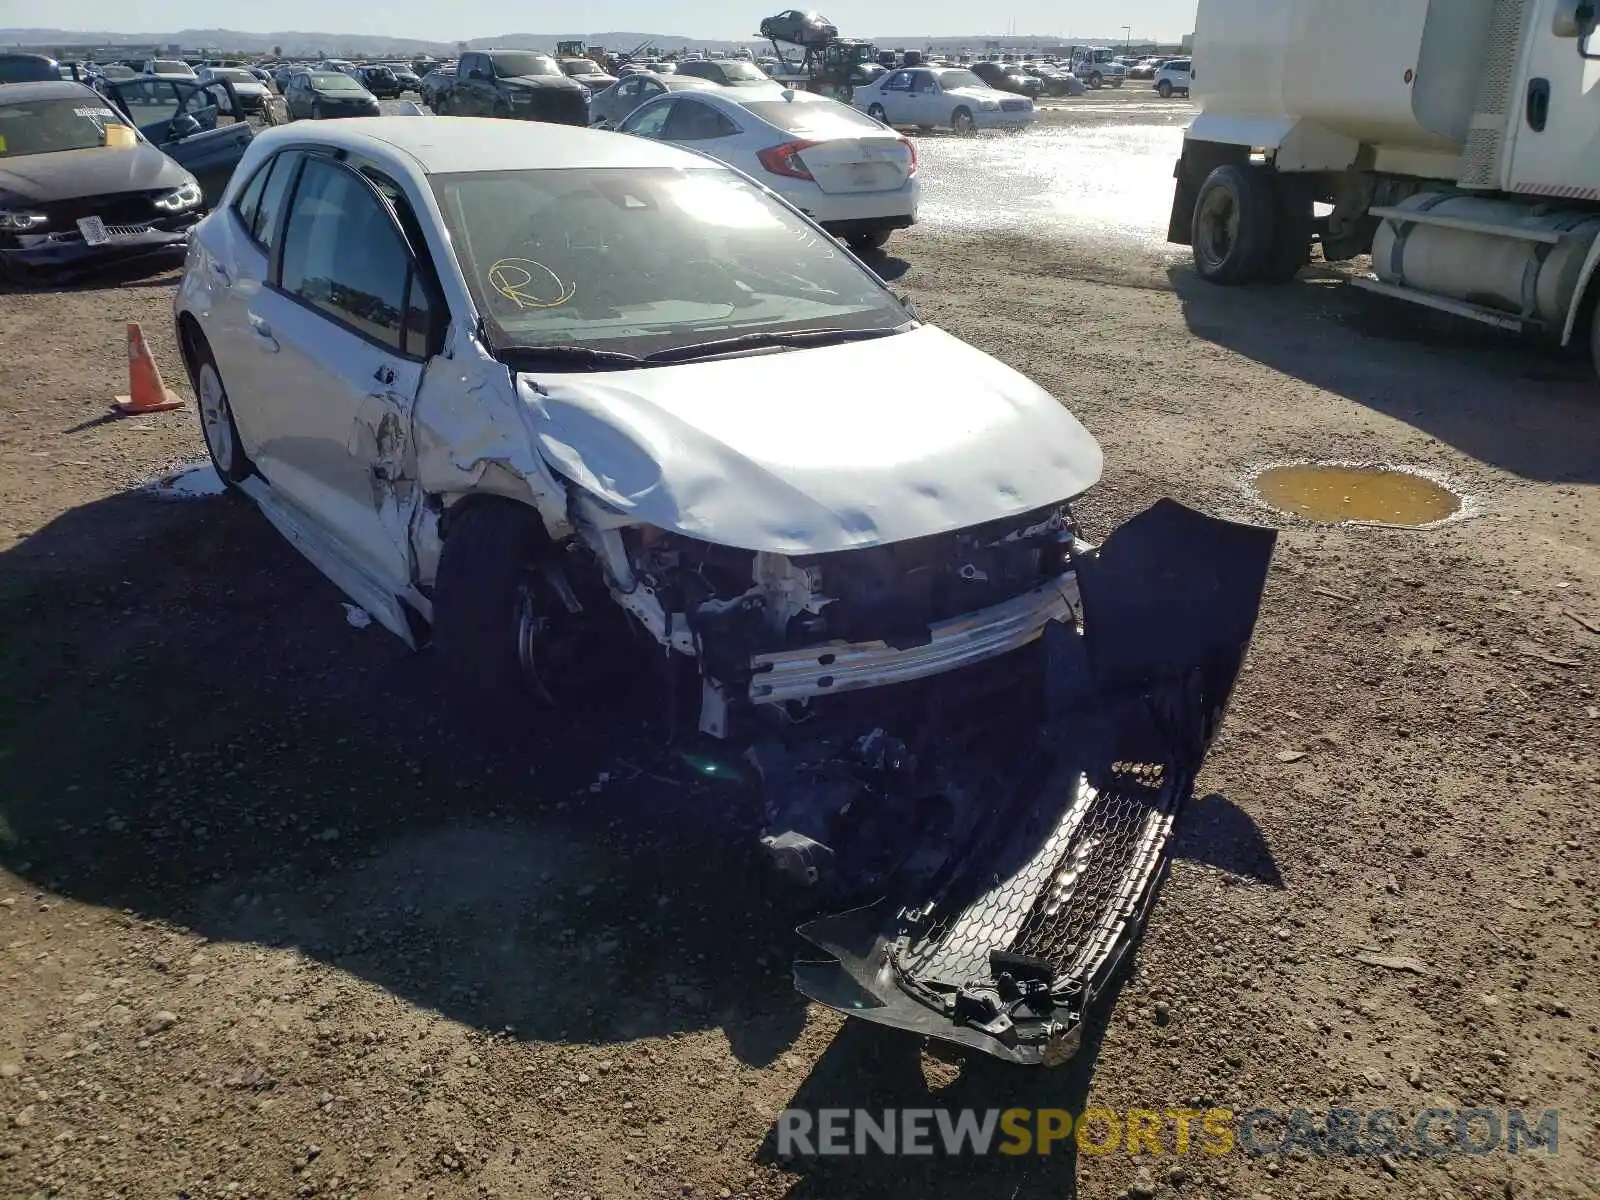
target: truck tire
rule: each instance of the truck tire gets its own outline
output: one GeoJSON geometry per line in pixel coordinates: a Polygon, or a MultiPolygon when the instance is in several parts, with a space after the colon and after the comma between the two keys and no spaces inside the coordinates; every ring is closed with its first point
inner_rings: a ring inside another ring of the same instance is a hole
{"type": "Polygon", "coordinates": [[[452,693],[465,710],[496,723],[552,701],[547,683],[532,676],[522,642],[538,615],[530,610],[537,602],[529,591],[535,565],[551,546],[537,512],[523,505],[495,498],[470,501],[451,517],[439,562],[434,595],[433,648],[452,693]]]}
{"type": "Polygon", "coordinates": [[[1115,89],[1120,89],[1123,85],[1124,80],[1120,77],[1114,77],[1111,81],[1111,85],[1115,91],[1115,89]]]}
{"type": "Polygon", "coordinates": [[[1088,77],[1087,86],[1092,90],[1098,90],[1103,86],[1104,80],[1102,74],[1095,72],[1088,77]]]}
{"type": "Polygon", "coordinates": [[[1292,281],[1301,269],[1309,263],[1314,221],[1312,196],[1301,180],[1291,175],[1274,174],[1270,177],[1276,201],[1274,226],[1270,248],[1260,277],[1263,283],[1280,284],[1292,281]]]}
{"type": "Polygon", "coordinates": [[[1157,86],[1158,94],[1164,99],[1169,99],[1173,96],[1174,88],[1170,81],[1162,80],[1157,86]]]}
{"type": "Polygon", "coordinates": [[[1201,280],[1220,285],[1242,285],[1262,279],[1272,252],[1277,221],[1278,198],[1271,175],[1258,168],[1228,164],[1214,168],[1200,188],[1195,206],[1191,233],[1194,267],[1201,280]]]}

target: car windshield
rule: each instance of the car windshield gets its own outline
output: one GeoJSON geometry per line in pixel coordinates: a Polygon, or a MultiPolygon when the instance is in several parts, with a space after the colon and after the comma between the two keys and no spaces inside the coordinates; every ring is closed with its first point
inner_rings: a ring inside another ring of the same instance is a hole
{"type": "Polygon", "coordinates": [[[394,74],[389,68],[380,66],[366,68],[366,74],[375,79],[394,79],[394,74]]]}
{"type": "Polygon", "coordinates": [[[108,81],[123,81],[135,78],[136,74],[132,69],[125,66],[113,64],[101,68],[101,73],[108,81]]]}
{"type": "Polygon", "coordinates": [[[819,140],[854,136],[864,133],[881,135],[886,132],[880,123],[841,103],[824,101],[805,102],[777,99],[745,104],[744,108],[756,117],[787,132],[819,140]]]}
{"type": "Polygon", "coordinates": [[[496,351],[568,347],[641,355],[728,337],[813,331],[892,332],[910,319],[903,307],[838,245],[735,171],[711,168],[585,168],[480,172],[434,176],[431,181],[457,257],[496,351]]]}
{"type": "Polygon", "coordinates": [[[192,69],[187,63],[176,60],[154,60],[153,67],[153,73],[192,74],[192,69]]]}
{"type": "Polygon", "coordinates": [[[497,53],[490,56],[496,77],[504,78],[558,75],[563,74],[555,60],[547,56],[530,53],[497,53]]]}
{"type": "Polygon", "coordinates": [[[727,61],[720,64],[721,72],[724,78],[731,82],[764,81],[770,78],[752,63],[740,61],[727,61]]]}
{"type": "Polygon", "coordinates": [[[310,83],[314,89],[324,91],[352,91],[361,90],[360,84],[353,79],[340,73],[326,72],[309,75],[310,83]]]}
{"type": "Polygon", "coordinates": [[[596,73],[596,65],[590,60],[579,59],[566,61],[561,64],[564,73],[570,76],[590,75],[596,73]]]}
{"type": "Polygon", "coordinates": [[[232,82],[256,83],[260,81],[248,70],[235,68],[214,68],[209,71],[210,78],[220,80],[227,80],[232,82]]]}
{"type": "Polygon", "coordinates": [[[86,91],[82,97],[14,102],[0,105],[0,159],[100,148],[130,149],[138,144],[134,131],[100,96],[86,91]]]}
{"type": "Polygon", "coordinates": [[[947,90],[961,88],[976,87],[980,88],[988,86],[973,72],[966,70],[952,69],[937,72],[940,85],[947,90]]]}

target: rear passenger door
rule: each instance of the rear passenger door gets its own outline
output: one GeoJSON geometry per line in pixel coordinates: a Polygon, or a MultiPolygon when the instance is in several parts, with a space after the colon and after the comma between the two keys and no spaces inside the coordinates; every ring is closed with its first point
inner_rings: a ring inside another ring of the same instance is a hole
{"type": "Polygon", "coordinates": [[[408,523],[417,499],[410,416],[426,362],[437,352],[446,316],[435,272],[403,189],[373,172],[318,154],[305,154],[269,264],[267,283],[244,312],[251,342],[262,364],[255,376],[271,387],[250,399],[259,419],[255,461],[274,489],[324,529],[368,580],[398,592],[412,578],[408,523]]]}
{"type": "Polygon", "coordinates": [[[902,70],[893,73],[885,79],[879,90],[888,123],[901,125],[914,124],[910,94],[911,81],[913,72],[902,70]]]}

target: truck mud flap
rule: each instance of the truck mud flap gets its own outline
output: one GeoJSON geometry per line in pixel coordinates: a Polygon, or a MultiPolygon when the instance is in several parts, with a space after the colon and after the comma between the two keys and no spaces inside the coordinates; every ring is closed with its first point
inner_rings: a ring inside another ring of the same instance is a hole
{"type": "Polygon", "coordinates": [[[829,957],[795,964],[795,985],[801,993],[840,1012],[1024,1064],[1057,1064],[1079,1047],[1083,1022],[1142,928],[1167,866],[1173,830],[1221,722],[1255,627],[1276,532],[1208,517],[1165,499],[1116,530],[1098,550],[1077,559],[1082,625],[1051,622],[1037,657],[1044,673],[1043,700],[1021,758],[1009,771],[967,772],[968,818],[955,824],[964,840],[954,853],[903,855],[874,902],[801,925],[800,934],[829,957]]]}

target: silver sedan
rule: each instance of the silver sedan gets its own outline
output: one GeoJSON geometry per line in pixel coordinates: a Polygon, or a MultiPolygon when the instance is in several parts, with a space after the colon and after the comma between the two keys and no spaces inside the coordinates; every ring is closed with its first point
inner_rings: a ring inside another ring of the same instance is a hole
{"type": "Polygon", "coordinates": [[[658,75],[648,71],[620,78],[615,84],[593,96],[590,108],[590,124],[595,128],[614,129],[630,114],[643,103],[667,93],[694,90],[723,90],[720,85],[705,79],[675,74],[658,75]]]}

